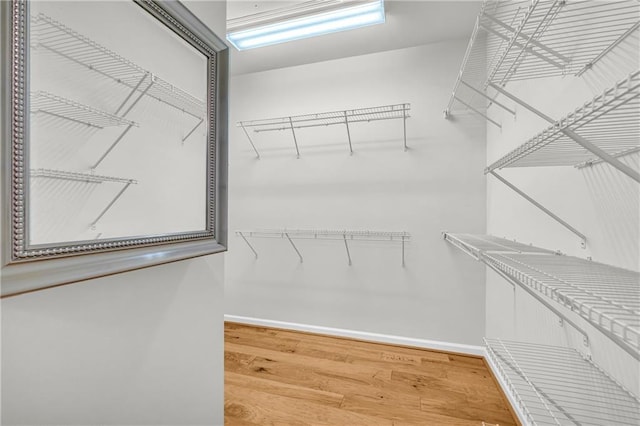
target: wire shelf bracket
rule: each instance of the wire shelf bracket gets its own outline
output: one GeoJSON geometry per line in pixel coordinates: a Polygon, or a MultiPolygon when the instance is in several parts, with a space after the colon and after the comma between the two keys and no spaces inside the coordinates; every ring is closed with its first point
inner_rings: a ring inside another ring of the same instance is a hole
{"type": "Polygon", "coordinates": [[[551,211],[517,187],[503,177],[499,175],[493,170],[489,172],[489,173],[523,198],[546,214],[574,234],[580,238],[580,242],[581,248],[585,249],[587,245],[587,237],[567,222],[551,211]]]}
{"type": "MultiPolygon", "coordinates": [[[[553,301],[581,317],[636,359],[640,360],[640,280],[640,273],[576,257],[556,254],[535,247],[520,249],[524,245],[513,247],[510,241],[488,236],[445,233],[445,240],[481,261],[490,268],[544,302],[547,307],[552,307],[547,301],[553,301]]],[[[554,313],[570,323],[568,316],[555,309],[554,313]]]]}
{"type": "Polygon", "coordinates": [[[107,182],[120,183],[124,184],[120,191],[114,196],[108,204],[94,220],[89,224],[90,228],[94,229],[96,225],[100,220],[132,184],[137,184],[137,180],[123,178],[90,174],[49,169],[32,169],[30,172],[30,178],[45,178],[81,182],[93,184],[101,184],[107,182]]]}
{"type": "Polygon", "coordinates": [[[301,263],[303,263],[303,256],[293,240],[324,240],[343,241],[345,248],[347,257],[348,265],[352,267],[352,260],[349,242],[354,241],[401,242],[401,258],[402,266],[405,267],[405,245],[410,239],[410,235],[406,232],[361,231],[337,230],[295,230],[282,229],[278,230],[260,230],[236,231],[236,235],[242,238],[254,255],[258,260],[258,254],[254,246],[249,242],[248,238],[258,238],[287,239],[297,254],[301,263]]]}
{"type": "Polygon", "coordinates": [[[605,373],[587,357],[576,350],[569,348],[484,338],[489,362],[506,385],[507,391],[511,393],[524,416],[523,423],[530,425],[565,425],[570,424],[635,425],[640,423],[640,402],[637,397],[605,373]]]}
{"type": "Polygon", "coordinates": [[[247,129],[251,129],[255,133],[275,131],[291,131],[297,158],[300,158],[300,151],[295,129],[337,125],[344,125],[346,129],[349,153],[354,154],[350,127],[352,123],[397,119],[403,119],[403,149],[407,150],[406,120],[409,118],[410,104],[399,104],[348,110],[336,111],[312,114],[246,121],[241,121],[236,124],[242,129],[258,159],[261,157],[247,129]]]}
{"type": "Polygon", "coordinates": [[[446,118],[453,114],[457,104],[467,110],[480,115],[493,124],[500,126],[497,121],[489,117],[485,111],[493,105],[500,106],[488,91],[495,85],[503,87],[510,82],[573,74],[579,76],[589,69],[624,40],[640,28],[639,12],[640,6],[637,1],[627,0],[612,2],[599,2],[552,0],[506,1],[494,0],[484,0],[478,16],[448,103],[444,114],[446,118]]]}

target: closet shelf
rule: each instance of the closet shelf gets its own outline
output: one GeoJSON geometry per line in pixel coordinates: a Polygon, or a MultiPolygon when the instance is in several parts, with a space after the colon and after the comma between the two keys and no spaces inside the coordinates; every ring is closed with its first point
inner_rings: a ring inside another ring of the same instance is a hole
{"type": "Polygon", "coordinates": [[[575,131],[590,142],[614,157],[637,151],[640,147],[640,71],[636,71],[628,77],[561,119],[522,145],[507,154],[487,167],[485,171],[487,173],[499,168],[512,167],[553,166],[581,165],[599,161],[598,157],[578,144],[562,131],[566,129],[575,131]]]}
{"type": "Polygon", "coordinates": [[[30,172],[30,177],[35,178],[45,178],[72,181],[94,184],[101,184],[105,182],[121,183],[124,184],[117,194],[110,201],[90,224],[89,227],[93,229],[100,220],[124,193],[130,185],[139,183],[135,180],[115,177],[90,174],[47,169],[32,169],[30,172]]]}
{"type": "Polygon", "coordinates": [[[503,275],[509,277],[523,287],[527,287],[545,298],[559,303],[583,318],[637,358],[640,356],[640,273],[605,264],[570,256],[553,254],[553,252],[524,245],[513,245],[511,241],[476,235],[445,233],[445,239],[503,275]],[[506,246],[509,250],[505,251],[502,246],[506,246]]]}
{"type": "MultiPolygon", "coordinates": [[[[353,152],[349,127],[351,123],[368,122],[395,119],[402,119],[405,123],[407,118],[410,118],[410,104],[406,103],[357,109],[336,111],[302,115],[245,121],[238,122],[237,126],[242,128],[259,159],[259,154],[247,130],[249,129],[256,133],[274,131],[292,130],[296,149],[299,155],[296,137],[295,129],[336,125],[345,125],[346,127],[350,151],[353,152]]],[[[406,150],[406,125],[403,126],[404,144],[406,150]]]]}
{"type": "Polygon", "coordinates": [[[206,110],[204,102],[198,99],[121,56],[57,21],[41,13],[31,19],[31,33],[34,37],[32,47],[49,51],[126,86],[133,92],[138,92],[142,95],[146,95],[199,119],[205,118],[206,110]]]}
{"type": "Polygon", "coordinates": [[[250,244],[247,238],[256,238],[287,239],[297,254],[301,263],[303,262],[303,258],[293,240],[330,240],[343,241],[345,247],[349,266],[352,262],[348,243],[352,241],[362,241],[397,242],[401,244],[402,254],[402,266],[405,266],[405,243],[410,240],[410,234],[406,232],[400,232],[349,230],[313,230],[291,229],[277,229],[275,230],[252,230],[236,231],[236,235],[241,237],[253,252],[257,260],[258,254],[254,247],[250,244]]]}
{"type": "Polygon", "coordinates": [[[29,172],[31,177],[38,177],[54,179],[66,180],[82,182],[100,184],[106,182],[110,182],[130,184],[137,184],[137,180],[116,177],[97,175],[85,173],[72,172],[49,169],[33,169],[29,172]]]}
{"type": "Polygon", "coordinates": [[[50,93],[43,91],[38,91],[31,94],[30,100],[31,104],[31,114],[43,114],[78,123],[98,129],[115,126],[139,126],[134,122],[114,115],[50,93]]]}
{"type": "Polygon", "coordinates": [[[349,230],[312,230],[290,229],[278,229],[276,230],[260,230],[236,231],[237,234],[242,234],[248,237],[263,238],[284,238],[288,235],[293,238],[298,239],[313,239],[336,240],[342,240],[346,237],[349,240],[384,241],[400,241],[410,239],[410,234],[406,232],[397,232],[349,230]]]}
{"type": "Polygon", "coordinates": [[[639,27],[638,3],[631,0],[611,2],[550,0],[511,1],[485,0],[478,17],[446,111],[450,112],[456,102],[480,114],[487,106],[486,97],[492,97],[484,93],[490,84],[504,86],[507,82],[571,74],[581,75],[639,27]]]}
{"type": "Polygon", "coordinates": [[[553,251],[501,238],[488,235],[460,234],[454,234],[444,233],[445,239],[452,244],[478,260],[483,252],[525,253],[556,254],[553,251]]]}
{"type": "Polygon", "coordinates": [[[608,376],[591,361],[574,349],[494,339],[485,339],[489,359],[526,417],[526,425],[636,425],[640,423],[640,400],[608,376]]]}

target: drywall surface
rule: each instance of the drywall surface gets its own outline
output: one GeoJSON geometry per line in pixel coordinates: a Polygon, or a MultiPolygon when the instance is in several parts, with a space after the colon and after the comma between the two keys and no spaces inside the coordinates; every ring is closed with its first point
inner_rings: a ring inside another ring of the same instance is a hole
{"type": "MultiPolygon", "coordinates": [[[[637,271],[640,267],[640,220],[639,185],[609,165],[603,163],[580,169],[569,167],[545,167],[504,169],[497,172],[587,236],[586,248],[581,248],[580,239],[491,176],[487,176],[487,229],[490,234],[514,239],[564,253],[637,271]]],[[[635,394],[640,396],[640,367],[637,361],[576,315],[558,305],[554,305],[588,334],[591,344],[585,346],[581,335],[520,288],[514,288],[490,270],[487,274],[486,336],[573,347],[592,357],[593,361],[635,394]]],[[[637,33],[625,41],[581,77],[570,76],[507,84],[506,89],[551,117],[561,118],[639,68],[637,33]]],[[[487,128],[487,159],[489,164],[546,128],[549,124],[518,105],[516,119],[490,108],[490,115],[502,123],[502,131],[492,126],[487,128]]],[[[619,159],[638,169],[640,156],[636,153],[619,159]]]]}
{"type": "Polygon", "coordinates": [[[453,41],[233,77],[231,83],[230,237],[226,271],[225,298],[226,314],[464,344],[479,344],[484,333],[484,272],[480,263],[459,263],[460,255],[440,237],[442,231],[485,232],[485,181],[482,174],[485,158],[485,123],[472,117],[459,117],[456,123],[442,118],[467,41],[453,41]],[[241,128],[233,127],[237,121],[369,107],[410,102],[412,115],[406,122],[408,151],[403,151],[403,120],[355,123],[349,127],[354,153],[350,156],[346,126],[340,125],[296,130],[301,158],[297,159],[291,130],[250,134],[262,158],[258,159],[241,128]],[[250,239],[258,258],[234,231],[281,228],[388,231],[406,231],[411,234],[402,268],[400,242],[349,242],[352,263],[349,267],[344,241],[295,240],[303,259],[302,263],[287,239],[250,239]]]}
{"type": "Polygon", "coordinates": [[[222,424],[223,379],[222,328],[224,257],[216,255],[199,259],[174,263],[9,298],[2,301],[2,423],[13,425],[29,424],[104,425],[140,424],[201,425],[222,424]]]}
{"type": "MultiPolygon", "coordinates": [[[[2,377],[1,423],[9,425],[57,424],[74,425],[162,425],[223,425],[223,300],[224,256],[220,254],[164,265],[4,299],[1,301],[2,377]]],[[[187,6],[218,34],[225,34],[225,1],[213,2],[186,2],[187,6]]]]}

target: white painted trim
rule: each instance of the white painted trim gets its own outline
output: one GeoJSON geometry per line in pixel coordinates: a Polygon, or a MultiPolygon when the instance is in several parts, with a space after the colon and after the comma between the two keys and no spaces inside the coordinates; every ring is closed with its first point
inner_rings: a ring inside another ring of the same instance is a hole
{"type": "Polygon", "coordinates": [[[527,418],[520,405],[516,397],[510,392],[510,388],[509,384],[505,381],[500,372],[498,368],[493,361],[489,355],[488,351],[484,347],[484,358],[487,364],[492,371],[493,375],[497,380],[499,384],[507,398],[513,410],[517,416],[522,425],[527,426],[531,424],[525,419],[527,418]]]}
{"type": "Polygon", "coordinates": [[[378,343],[384,343],[457,353],[469,355],[480,356],[487,358],[484,347],[454,343],[391,335],[344,329],[279,321],[224,314],[225,321],[240,323],[259,326],[277,328],[350,338],[378,343]]]}

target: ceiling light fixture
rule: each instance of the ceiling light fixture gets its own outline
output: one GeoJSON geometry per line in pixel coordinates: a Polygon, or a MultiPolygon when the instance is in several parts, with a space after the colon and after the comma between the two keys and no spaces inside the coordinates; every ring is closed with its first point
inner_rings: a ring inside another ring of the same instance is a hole
{"type": "Polygon", "coordinates": [[[305,2],[290,8],[278,9],[228,21],[227,40],[239,50],[243,50],[260,47],[336,32],[377,24],[385,22],[384,4],[383,0],[323,0],[305,2]]]}

